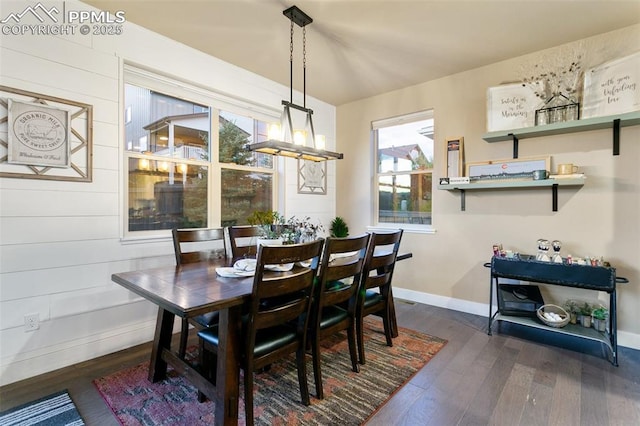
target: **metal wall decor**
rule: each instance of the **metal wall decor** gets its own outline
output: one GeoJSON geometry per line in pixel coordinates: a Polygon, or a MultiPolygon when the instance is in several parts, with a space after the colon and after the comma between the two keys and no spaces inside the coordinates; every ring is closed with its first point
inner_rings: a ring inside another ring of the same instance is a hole
{"type": "Polygon", "coordinates": [[[92,182],[92,160],[93,106],[86,104],[0,85],[0,177],[88,182],[92,182]]]}
{"type": "Polygon", "coordinates": [[[298,160],[298,193],[305,194],[318,194],[322,195],[326,194],[326,184],[327,180],[326,173],[326,162],[319,162],[308,160],[298,160]]]}

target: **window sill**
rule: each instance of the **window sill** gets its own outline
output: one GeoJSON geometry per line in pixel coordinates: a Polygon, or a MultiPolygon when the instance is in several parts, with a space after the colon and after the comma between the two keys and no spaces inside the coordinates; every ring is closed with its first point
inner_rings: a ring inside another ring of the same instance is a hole
{"type": "Polygon", "coordinates": [[[435,234],[437,230],[430,226],[420,225],[394,224],[391,223],[387,224],[381,224],[374,226],[368,226],[366,231],[375,232],[387,232],[392,230],[401,229],[408,233],[423,234],[435,234]]]}

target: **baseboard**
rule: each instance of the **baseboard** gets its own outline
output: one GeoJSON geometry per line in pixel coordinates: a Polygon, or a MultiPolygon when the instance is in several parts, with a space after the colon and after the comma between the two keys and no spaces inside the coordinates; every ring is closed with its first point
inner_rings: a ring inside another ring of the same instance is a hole
{"type": "MultiPolygon", "coordinates": [[[[394,297],[411,301],[458,311],[477,315],[487,317],[489,310],[489,305],[482,303],[468,301],[405,289],[393,286],[394,297]]],[[[618,330],[617,338],[619,346],[637,350],[640,350],[640,335],[618,330]]]]}
{"type": "Polygon", "coordinates": [[[4,359],[0,368],[0,387],[5,385],[76,364],[134,346],[148,341],[153,338],[155,327],[155,319],[138,323],[134,325],[112,330],[107,334],[99,334],[67,342],[28,353],[22,353],[19,358],[15,358],[11,360],[4,359]]]}

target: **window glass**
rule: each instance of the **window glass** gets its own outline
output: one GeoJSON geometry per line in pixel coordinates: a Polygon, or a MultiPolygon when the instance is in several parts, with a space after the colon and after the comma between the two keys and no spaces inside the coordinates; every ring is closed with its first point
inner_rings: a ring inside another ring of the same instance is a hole
{"type": "Polygon", "coordinates": [[[378,210],[377,215],[379,223],[431,225],[432,199],[432,178],[434,145],[433,136],[434,121],[431,113],[427,113],[420,120],[405,122],[400,118],[374,130],[374,138],[376,142],[378,210]]]}
{"type": "Polygon", "coordinates": [[[128,199],[128,232],[178,228],[207,227],[209,213],[207,209],[209,166],[209,133],[210,123],[208,107],[132,85],[125,84],[125,117],[125,128],[128,199]]]}
{"type": "Polygon", "coordinates": [[[254,210],[267,211],[273,210],[273,156],[246,151],[245,144],[260,142],[267,139],[267,123],[258,120],[232,113],[221,111],[219,119],[219,160],[222,168],[221,177],[222,189],[221,216],[223,226],[248,224],[247,219],[254,210]],[[270,169],[261,171],[257,169],[270,169]]]}

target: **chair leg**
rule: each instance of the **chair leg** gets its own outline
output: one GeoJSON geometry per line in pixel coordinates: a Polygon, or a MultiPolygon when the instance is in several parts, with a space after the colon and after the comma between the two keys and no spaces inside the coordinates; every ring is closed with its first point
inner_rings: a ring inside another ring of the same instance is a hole
{"type": "Polygon", "coordinates": [[[358,315],[356,321],[356,335],[357,339],[358,359],[360,364],[364,365],[366,361],[365,358],[364,344],[363,331],[363,317],[360,315],[358,315]]]}
{"type": "Polygon", "coordinates": [[[348,343],[350,355],[352,366],[352,371],[359,372],[359,366],[358,362],[357,349],[355,331],[355,324],[351,324],[347,330],[348,338],[348,343]]]}
{"type": "Polygon", "coordinates": [[[298,348],[296,352],[297,364],[298,377],[301,395],[302,399],[302,403],[306,406],[310,406],[310,398],[308,388],[306,369],[306,354],[305,345],[303,344],[298,348]]]}
{"type": "Polygon", "coordinates": [[[387,346],[392,347],[393,345],[392,339],[393,335],[393,323],[391,319],[391,314],[389,305],[386,305],[382,313],[384,330],[386,341],[387,346]]]}
{"type": "Polygon", "coordinates": [[[313,362],[314,376],[316,391],[316,397],[319,399],[324,399],[323,390],[321,368],[321,357],[319,343],[319,337],[317,336],[310,340],[312,340],[311,344],[312,348],[312,358],[313,362]]]}
{"type": "Polygon", "coordinates": [[[189,328],[189,324],[187,319],[183,317],[182,322],[180,340],[178,354],[179,358],[184,359],[186,354],[186,349],[188,340],[189,328]]]}
{"type": "Polygon", "coordinates": [[[253,391],[253,378],[254,380],[253,366],[249,367],[249,365],[244,371],[244,377],[245,399],[245,409],[246,425],[249,426],[254,424],[254,420],[253,391]]]}

